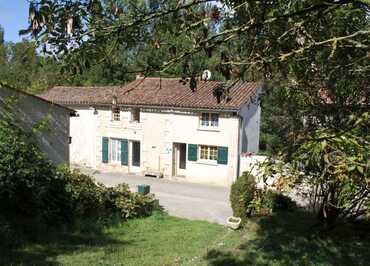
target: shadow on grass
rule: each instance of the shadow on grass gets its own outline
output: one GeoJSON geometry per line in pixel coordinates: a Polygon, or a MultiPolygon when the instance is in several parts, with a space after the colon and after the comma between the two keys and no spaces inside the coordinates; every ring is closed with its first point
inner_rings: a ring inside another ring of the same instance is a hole
{"type": "Polygon", "coordinates": [[[330,231],[324,231],[312,226],[317,222],[311,217],[304,213],[294,212],[278,213],[270,217],[258,218],[248,224],[243,234],[249,234],[250,238],[240,245],[237,250],[229,251],[212,250],[207,253],[206,258],[210,265],[217,266],[225,265],[230,266],[253,265],[364,265],[368,265],[370,258],[370,226],[363,224],[350,225],[346,224],[341,224],[330,231]]]}
{"type": "Polygon", "coordinates": [[[106,250],[111,250],[113,251],[115,246],[119,246],[131,244],[127,242],[118,240],[111,237],[103,232],[103,227],[89,222],[85,222],[68,229],[61,229],[61,228],[34,233],[32,239],[25,241],[21,244],[14,246],[8,246],[0,244],[0,265],[60,265],[56,260],[57,256],[87,251],[96,248],[104,247],[106,253],[106,250]],[[105,249],[107,247],[111,247],[111,249],[105,249]]]}

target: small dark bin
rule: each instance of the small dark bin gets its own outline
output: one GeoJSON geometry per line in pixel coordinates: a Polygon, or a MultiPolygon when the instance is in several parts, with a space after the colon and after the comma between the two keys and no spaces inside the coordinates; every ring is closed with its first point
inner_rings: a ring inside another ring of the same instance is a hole
{"type": "Polygon", "coordinates": [[[150,193],[150,186],[148,185],[144,185],[144,184],[142,185],[138,185],[138,193],[145,195],[146,195],[150,193]]]}

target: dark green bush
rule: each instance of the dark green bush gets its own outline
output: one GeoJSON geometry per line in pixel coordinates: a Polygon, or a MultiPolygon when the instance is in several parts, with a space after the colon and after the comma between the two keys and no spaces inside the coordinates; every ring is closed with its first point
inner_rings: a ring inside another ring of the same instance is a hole
{"type": "Polygon", "coordinates": [[[12,239],[13,232],[23,232],[27,235],[38,228],[46,228],[50,225],[72,224],[73,222],[85,219],[92,220],[108,220],[118,216],[122,219],[126,219],[150,215],[154,209],[158,206],[158,202],[150,195],[146,196],[131,192],[126,184],[122,184],[115,188],[108,188],[100,184],[96,184],[92,178],[77,171],[71,171],[66,168],[57,169],[48,161],[44,157],[31,135],[25,133],[8,119],[1,119],[0,124],[0,225],[0,238],[12,239]]]}
{"type": "Polygon", "coordinates": [[[281,192],[270,190],[268,190],[264,192],[262,202],[263,200],[263,206],[272,210],[273,211],[284,210],[282,211],[290,210],[294,209],[296,205],[294,201],[289,197],[285,195],[284,196],[281,192]]]}
{"type": "Polygon", "coordinates": [[[104,211],[103,202],[104,201],[103,196],[104,191],[106,188],[101,185],[97,185],[91,177],[87,175],[83,174],[76,170],[72,171],[64,167],[57,170],[57,176],[65,182],[65,190],[69,195],[69,207],[67,215],[71,215],[74,217],[81,218],[79,217],[92,218],[97,217],[103,215],[104,211]]]}
{"type": "Polygon", "coordinates": [[[155,208],[156,204],[155,200],[152,196],[148,195],[145,196],[140,194],[131,192],[127,184],[121,184],[116,187],[108,188],[100,184],[96,184],[90,176],[83,174],[76,170],[72,171],[66,168],[62,168],[57,171],[59,176],[66,181],[66,189],[70,195],[72,210],[74,216],[78,218],[108,218],[114,215],[119,215],[121,218],[126,219],[150,215],[155,208]]]}
{"type": "Polygon", "coordinates": [[[256,184],[254,176],[250,175],[250,174],[245,172],[242,176],[238,178],[231,188],[230,198],[231,204],[233,211],[234,216],[242,218],[244,220],[251,216],[252,210],[250,206],[255,194],[256,190],[256,184]]]}
{"type": "Polygon", "coordinates": [[[72,171],[66,168],[62,168],[58,170],[58,176],[66,182],[66,190],[70,195],[70,204],[73,215],[76,218],[89,218],[108,219],[114,215],[118,215],[124,219],[147,216],[151,214],[157,204],[154,198],[150,195],[143,195],[131,192],[127,184],[121,184],[116,187],[108,188],[100,184],[96,184],[90,176],[83,174],[76,170],[72,171]]]}
{"type": "Polygon", "coordinates": [[[158,202],[152,196],[148,195],[143,195],[138,193],[134,193],[130,192],[127,184],[119,184],[114,190],[115,195],[114,198],[114,205],[118,211],[121,217],[125,219],[136,217],[140,217],[147,216],[153,212],[158,206],[158,202]]]}
{"type": "Polygon", "coordinates": [[[64,219],[63,214],[64,210],[68,208],[67,201],[68,195],[65,191],[65,181],[56,177],[54,168],[51,163],[44,158],[32,136],[26,134],[8,120],[0,120],[0,206],[1,214],[5,216],[19,216],[19,219],[30,217],[36,221],[57,223],[60,219],[64,219]]]}

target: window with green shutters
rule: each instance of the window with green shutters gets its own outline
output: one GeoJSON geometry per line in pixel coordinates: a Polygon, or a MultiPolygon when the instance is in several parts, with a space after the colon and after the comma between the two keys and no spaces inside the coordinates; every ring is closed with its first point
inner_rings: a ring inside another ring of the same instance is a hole
{"type": "Polygon", "coordinates": [[[197,161],[198,147],[196,144],[188,144],[188,160],[191,161],[197,161]]]}
{"type": "Polygon", "coordinates": [[[217,163],[220,164],[227,165],[228,163],[228,148],[226,147],[218,147],[217,154],[217,163]]]}
{"type": "Polygon", "coordinates": [[[102,137],[102,162],[104,163],[108,163],[109,153],[109,139],[106,137],[102,137]]]}
{"type": "Polygon", "coordinates": [[[198,149],[199,151],[200,160],[210,161],[214,160],[214,162],[215,162],[217,158],[217,164],[227,165],[228,163],[228,147],[220,147],[203,145],[199,145],[199,149],[197,144],[188,144],[188,160],[191,161],[198,161],[198,149]]]}
{"type": "Polygon", "coordinates": [[[199,159],[202,160],[212,162],[217,161],[217,148],[216,146],[200,145],[199,146],[199,151],[200,149],[199,155],[199,159]]]}
{"type": "Polygon", "coordinates": [[[121,165],[129,166],[128,165],[128,140],[126,139],[122,139],[121,142],[121,165]]]}

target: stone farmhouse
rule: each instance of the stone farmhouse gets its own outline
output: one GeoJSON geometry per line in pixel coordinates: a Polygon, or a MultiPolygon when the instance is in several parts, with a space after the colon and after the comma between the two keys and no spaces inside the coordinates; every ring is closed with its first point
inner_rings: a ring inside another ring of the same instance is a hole
{"type": "Polygon", "coordinates": [[[150,78],[138,77],[136,80],[123,86],[87,87],[55,87],[43,93],[40,97],[75,110],[78,116],[70,118],[70,133],[72,140],[70,147],[70,158],[72,163],[104,171],[109,171],[183,179],[192,182],[229,186],[240,174],[240,158],[243,153],[258,153],[260,126],[260,117],[261,109],[257,100],[262,88],[260,83],[237,82],[199,81],[197,87],[193,90],[178,78],[150,78]]]}

